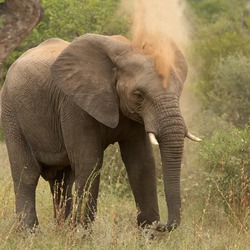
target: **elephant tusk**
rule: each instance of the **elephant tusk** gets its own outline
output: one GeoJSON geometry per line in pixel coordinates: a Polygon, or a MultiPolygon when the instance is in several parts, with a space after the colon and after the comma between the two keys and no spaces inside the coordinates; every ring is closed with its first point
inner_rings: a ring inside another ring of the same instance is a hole
{"type": "Polygon", "coordinates": [[[186,137],[193,141],[198,142],[202,141],[203,140],[193,135],[188,131],[186,137]]]}
{"type": "Polygon", "coordinates": [[[154,134],[152,133],[147,134],[149,135],[150,142],[154,145],[159,145],[159,144],[154,134]]]}

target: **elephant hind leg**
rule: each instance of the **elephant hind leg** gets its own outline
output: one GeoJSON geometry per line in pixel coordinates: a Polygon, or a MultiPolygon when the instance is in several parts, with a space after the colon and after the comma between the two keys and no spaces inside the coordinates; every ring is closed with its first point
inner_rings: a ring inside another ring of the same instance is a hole
{"type": "Polygon", "coordinates": [[[16,212],[20,221],[20,227],[26,227],[33,228],[38,224],[38,220],[36,212],[35,195],[37,185],[40,175],[41,171],[41,167],[21,132],[21,130],[16,126],[12,125],[12,130],[10,131],[7,129],[4,130],[5,135],[5,139],[8,152],[14,186],[14,189],[16,201],[16,212]]]}
{"type": "Polygon", "coordinates": [[[54,217],[58,223],[59,222],[64,221],[69,215],[71,211],[72,207],[72,191],[73,181],[71,169],[71,165],[64,168],[64,169],[56,171],[56,175],[52,178],[48,180],[49,182],[53,200],[54,210],[54,217]]]}

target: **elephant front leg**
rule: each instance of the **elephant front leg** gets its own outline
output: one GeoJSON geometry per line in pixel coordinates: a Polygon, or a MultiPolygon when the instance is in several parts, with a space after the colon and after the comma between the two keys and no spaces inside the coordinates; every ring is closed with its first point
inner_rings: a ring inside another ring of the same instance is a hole
{"type": "Polygon", "coordinates": [[[145,133],[139,133],[134,137],[127,141],[119,142],[120,146],[122,158],[127,170],[128,176],[138,210],[137,222],[139,226],[144,227],[160,220],[157,197],[156,184],[155,164],[152,151],[151,146],[147,137],[145,133]]]}
{"type": "MultiPolygon", "coordinates": [[[[79,223],[87,226],[94,221],[97,210],[97,200],[99,191],[100,175],[100,169],[102,165],[103,153],[102,151],[96,151],[91,150],[87,154],[88,158],[83,160],[80,165],[77,166],[75,170],[75,181],[76,197],[75,201],[73,205],[72,218],[72,223],[79,223]]],[[[88,151],[91,147],[87,149],[88,151]]]]}
{"type": "Polygon", "coordinates": [[[88,225],[94,221],[96,213],[97,213],[97,202],[99,190],[100,176],[99,170],[98,172],[94,170],[91,174],[89,180],[85,183],[84,188],[78,186],[76,181],[77,195],[75,217],[75,221],[82,224],[87,227],[88,227],[88,225]]]}
{"type": "Polygon", "coordinates": [[[66,107],[62,107],[62,113],[63,117],[61,127],[65,146],[75,182],[75,192],[73,192],[73,200],[71,216],[71,222],[74,226],[77,223],[87,225],[94,220],[97,209],[97,199],[99,190],[100,174],[100,169],[102,165],[104,148],[103,147],[102,137],[100,133],[100,124],[95,119],[85,112],[81,110],[77,105],[73,105],[70,110],[67,105],[66,107]]]}

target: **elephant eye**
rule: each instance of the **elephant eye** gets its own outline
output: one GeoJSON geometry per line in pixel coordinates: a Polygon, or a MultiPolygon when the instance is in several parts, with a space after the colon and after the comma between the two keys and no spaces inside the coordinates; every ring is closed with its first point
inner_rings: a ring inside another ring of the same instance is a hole
{"type": "Polygon", "coordinates": [[[133,94],[136,100],[140,102],[141,100],[142,102],[144,98],[143,97],[142,93],[139,91],[137,90],[133,92],[133,94]]]}

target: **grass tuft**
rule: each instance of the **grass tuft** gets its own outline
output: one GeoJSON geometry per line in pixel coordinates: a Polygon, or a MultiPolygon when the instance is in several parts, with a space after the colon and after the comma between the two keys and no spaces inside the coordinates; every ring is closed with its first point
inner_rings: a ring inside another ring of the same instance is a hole
{"type": "MultiPolygon", "coordinates": [[[[92,225],[91,229],[86,229],[79,225],[75,227],[70,226],[69,223],[56,223],[53,218],[53,198],[51,195],[48,183],[40,178],[37,190],[37,210],[40,223],[39,230],[34,233],[26,231],[21,232],[16,230],[16,224],[14,206],[14,195],[11,175],[7,158],[5,145],[0,143],[0,155],[1,159],[0,166],[0,198],[0,249],[96,249],[199,249],[250,249],[249,234],[248,228],[241,227],[239,223],[235,223],[213,196],[213,188],[210,181],[209,185],[206,181],[207,176],[198,166],[188,167],[190,163],[184,161],[182,176],[182,199],[183,209],[181,226],[176,230],[170,233],[163,233],[157,232],[153,229],[138,229],[136,222],[136,217],[137,213],[130,190],[128,191],[127,180],[122,170],[118,171],[116,160],[118,160],[118,154],[117,149],[111,148],[107,155],[108,159],[102,170],[101,185],[98,203],[98,211],[95,222],[92,225]],[[112,174],[112,168],[115,171],[115,175],[120,177],[116,180],[112,174]],[[108,177],[102,175],[108,173],[108,177]],[[204,185],[207,189],[204,193],[204,185]],[[119,185],[117,182],[119,178],[119,185]]],[[[167,217],[165,200],[162,179],[158,180],[159,192],[159,204],[162,219],[165,221],[167,217]]]]}

